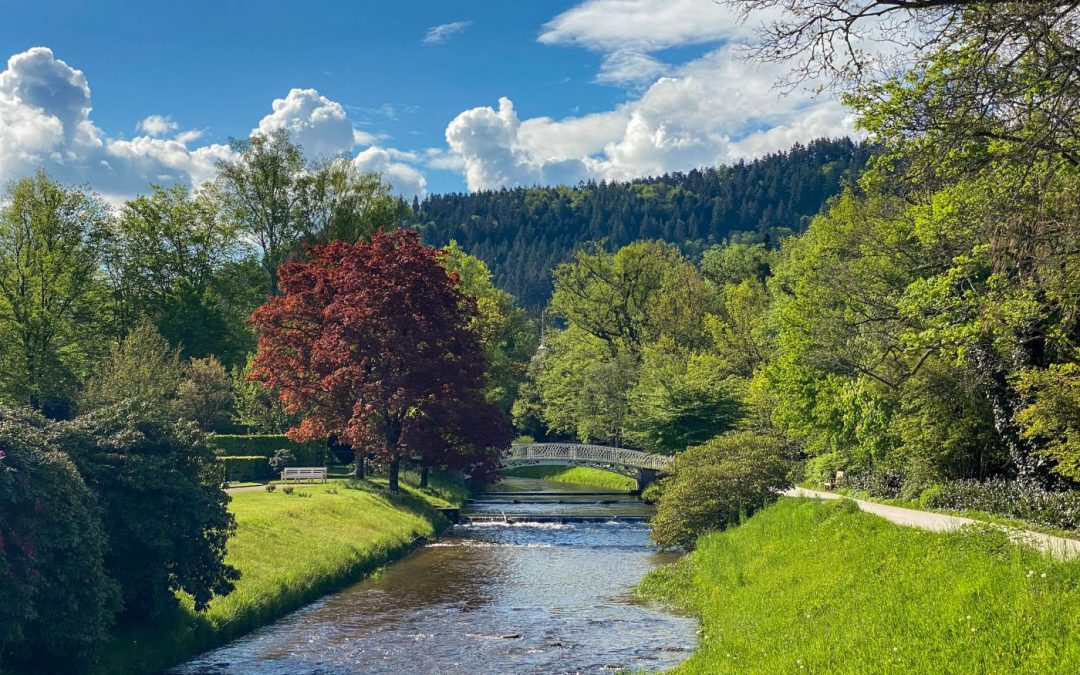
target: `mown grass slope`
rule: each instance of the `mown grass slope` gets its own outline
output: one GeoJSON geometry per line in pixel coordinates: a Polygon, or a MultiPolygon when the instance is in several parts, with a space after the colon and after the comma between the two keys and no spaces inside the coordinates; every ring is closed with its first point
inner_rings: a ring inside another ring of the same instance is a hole
{"type": "Polygon", "coordinates": [[[512,476],[543,479],[556,482],[581,484],[620,491],[631,491],[636,489],[637,484],[634,479],[615,473],[589,467],[546,466],[525,466],[509,469],[504,472],[506,476],[512,476]]]}
{"type": "Polygon", "coordinates": [[[650,597],[663,598],[699,615],[702,621],[700,647],[677,673],[1080,673],[1080,561],[1062,562],[1010,542],[1004,534],[991,530],[933,533],[902,527],[858,510],[851,501],[824,503],[810,499],[783,499],[735,528],[701,537],[696,550],[678,563],[652,572],[642,583],[641,592],[650,597]]]}
{"type": "Polygon", "coordinates": [[[196,614],[186,598],[181,610],[146,627],[127,627],[119,630],[96,669],[100,673],[158,672],[171,665],[245,633],[369,573],[407,551],[417,538],[433,536],[442,519],[415,489],[392,499],[372,484],[360,482],[360,489],[346,489],[342,484],[298,485],[291,496],[279,489],[271,494],[263,490],[235,493],[229,508],[236,516],[238,528],[228,547],[227,560],[243,574],[233,594],[215,599],[206,613],[196,614]]]}

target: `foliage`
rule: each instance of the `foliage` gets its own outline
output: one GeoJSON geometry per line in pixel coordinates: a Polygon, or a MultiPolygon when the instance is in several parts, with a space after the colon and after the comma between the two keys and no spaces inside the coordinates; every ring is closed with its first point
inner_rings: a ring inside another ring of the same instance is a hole
{"type": "Polygon", "coordinates": [[[223,213],[220,194],[213,185],[207,185],[193,193],[184,185],[168,187],[151,186],[151,193],[128,201],[114,220],[106,259],[114,300],[113,312],[119,333],[140,317],[148,317],[162,334],[188,357],[203,357],[214,354],[228,363],[234,363],[250,345],[251,335],[243,321],[265,292],[265,283],[245,284],[252,290],[245,292],[234,280],[245,271],[239,255],[246,252],[235,223],[223,213]]]}
{"type": "Polygon", "coordinates": [[[737,377],[723,377],[723,367],[715,356],[697,353],[687,357],[658,350],[646,350],[638,383],[629,395],[630,407],[627,436],[637,446],[651,452],[673,454],[702,443],[733,428],[742,415],[741,399],[743,382],[737,377]]]}
{"type": "Polygon", "coordinates": [[[211,356],[203,359],[193,359],[186,366],[184,379],[180,382],[176,392],[175,408],[180,416],[195,421],[203,431],[216,431],[225,426],[228,421],[228,412],[233,400],[233,380],[217,358],[211,356]]]}
{"type": "Polygon", "coordinates": [[[141,319],[122,341],[111,348],[106,358],[99,364],[97,374],[89,380],[79,404],[81,411],[91,411],[127,400],[135,400],[159,409],[165,409],[172,406],[184,374],[178,350],[170,346],[149,321],[141,319]]]}
{"type": "Polygon", "coordinates": [[[702,445],[691,448],[677,456],[668,470],[671,475],[666,479],[652,523],[651,537],[661,546],[691,548],[698,537],[707,531],[726,528],[777,499],[780,491],[787,487],[788,462],[785,458],[783,444],[779,440],[746,432],[737,432],[719,436],[702,445]]]}
{"type": "Polygon", "coordinates": [[[268,464],[272,471],[279,474],[284,468],[297,465],[297,460],[295,455],[291,449],[286,448],[282,448],[275,451],[273,456],[268,460],[268,464]]]}
{"type": "Polygon", "coordinates": [[[53,181],[42,170],[33,176],[11,183],[0,198],[0,366],[0,397],[9,403],[30,406],[56,418],[70,415],[76,391],[99,352],[102,341],[101,322],[106,296],[98,274],[107,237],[108,209],[98,196],[82,188],[66,188],[53,181]]]}
{"type": "Polygon", "coordinates": [[[250,377],[253,365],[254,354],[248,358],[244,368],[234,368],[232,375],[233,381],[233,397],[234,419],[237,423],[246,427],[248,431],[257,434],[283,434],[291,427],[299,422],[299,416],[285,412],[284,405],[275,391],[250,377]]]}
{"type": "Polygon", "coordinates": [[[321,466],[327,462],[327,445],[325,441],[317,440],[300,443],[293,441],[283,434],[273,435],[228,435],[216,434],[209,439],[210,444],[218,455],[227,456],[256,455],[268,460],[281,449],[287,449],[296,457],[297,465],[304,466],[321,466]]]}
{"type": "Polygon", "coordinates": [[[106,573],[103,560],[106,543],[96,499],[69,459],[45,437],[45,421],[36,414],[0,407],[0,545],[0,606],[4,607],[0,637],[0,667],[21,663],[39,670],[62,670],[77,666],[94,654],[107,636],[120,601],[116,584],[106,573]]]}
{"type": "Polygon", "coordinates": [[[999,479],[992,479],[987,481],[965,480],[947,482],[936,486],[926,492],[920,501],[925,507],[959,511],[975,511],[1015,518],[1048,527],[1067,530],[1080,529],[1080,490],[1054,491],[1044,489],[1034,483],[999,479]]]}
{"type": "Polygon", "coordinates": [[[551,269],[571,258],[573,251],[587,242],[605,239],[615,249],[639,240],[663,240],[679,246],[690,256],[741,231],[758,240],[803,229],[830,196],[838,192],[845,177],[858,174],[870,154],[870,147],[847,140],[821,139],[749,162],[621,182],[587,182],[578,187],[536,187],[429,196],[415,205],[404,221],[422,230],[426,242],[440,247],[456,240],[465,251],[482,260],[491,268],[496,285],[514,295],[526,308],[544,305],[552,293],[551,269]]]}
{"type": "Polygon", "coordinates": [[[696,550],[674,565],[651,572],[641,587],[647,595],[672,601],[701,617],[700,645],[692,656],[676,669],[676,673],[909,672],[999,672],[1022,673],[1075,672],[1080,666],[1080,646],[1075,639],[1075,618],[1080,612],[1080,561],[1058,562],[1030,548],[1009,542],[1004,532],[975,528],[945,533],[928,532],[897,525],[858,510],[850,501],[832,502],[785,498],[733,529],[707,535],[698,541],[696,550]]]}
{"type": "Polygon", "coordinates": [[[476,310],[440,265],[438,251],[421,245],[415,232],[376,233],[370,241],[352,245],[338,242],[313,251],[310,262],[290,264],[281,269],[282,296],[272,298],[252,316],[261,338],[251,377],[279,391],[288,411],[305,415],[302,422],[289,433],[296,441],[335,436],[354,448],[370,449],[390,464],[390,490],[397,490],[401,456],[416,456],[433,465],[463,470],[480,478],[495,472],[498,449],[508,445],[513,435],[498,409],[480,396],[487,372],[481,343],[468,326],[476,310]]]}
{"type": "Polygon", "coordinates": [[[1042,450],[1054,463],[1054,470],[1067,478],[1080,482],[1080,365],[1073,363],[1061,364],[1052,364],[1044,370],[1030,369],[1020,373],[1017,386],[1027,405],[1017,412],[1017,419],[1026,438],[1043,441],[1042,450]]]}
{"type": "Polygon", "coordinates": [[[236,524],[226,508],[229,498],[220,488],[221,475],[210,447],[192,423],[167,420],[150,404],[138,402],[109,407],[50,428],[49,434],[54,443],[66,451],[87,483],[92,485],[103,512],[102,520],[109,544],[105,556],[107,573],[120,584],[125,615],[130,618],[159,616],[176,606],[176,590],[192,595],[197,610],[204,609],[212,597],[229,593],[237,576],[236,570],[223,562],[227,540],[236,524]]]}
{"type": "Polygon", "coordinates": [[[509,414],[512,405],[518,394],[518,386],[537,347],[536,335],[531,322],[509,293],[494,286],[491,273],[484,262],[464,252],[456,242],[452,241],[443,250],[441,262],[446,270],[456,275],[461,292],[476,302],[476,314],[469,325],[479,338],[489,365],[489,373],[484,397],[500,406],[505,414],[509,414]]]}
{"type": "Polygon", "coordinates": [[[274,479],[281,469],[274,469],[265,457],[257,455],[245,456],[237,456],[221,455],[215,459],[220,465],[220,480],[227,482],[256,482],[274,479]]]}

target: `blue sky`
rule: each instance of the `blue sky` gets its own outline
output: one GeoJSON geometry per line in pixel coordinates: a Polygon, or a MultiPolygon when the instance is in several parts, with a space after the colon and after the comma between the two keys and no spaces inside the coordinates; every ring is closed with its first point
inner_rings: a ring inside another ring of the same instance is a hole
{"type": "Polygon", "coordinates": [[[834,100],[798,93],[783,97],[771,86],[782,72],[734,56],[732,45],[750,38],[750,28],[712,0],[587,0],[575,2],[310,2],[192,1],[180,4],[40,0],[7,6],[0,34],[0,104],[0,178],[7,180],[43,166],[65,180],[87,182],[116,199],[144,189],[147,181],[197,183],[212,177],[213,162],[228,155],[222,144],[262,128],[289,127],[309,151],[345,153],[364,168],[383,171],[403,194],[419,194],[537,183],[572,183],[585,178],[622,179],[750,157],[822,135],[840,135],[850,131],[850,119],[834,100]]]}

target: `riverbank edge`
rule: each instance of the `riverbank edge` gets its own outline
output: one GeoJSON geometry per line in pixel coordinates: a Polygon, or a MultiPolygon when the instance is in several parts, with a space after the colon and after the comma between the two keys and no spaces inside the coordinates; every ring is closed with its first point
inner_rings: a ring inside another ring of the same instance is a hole
{"type": "MultiPolygon", "coordinates": [[[[805,602],[787,602],[761,578],[773,571],[761,566],[779,563],[796,547],[812,542],[814,551],[841,552],[853,559],[874,552],[874,563],[891,568],[883,576],[916,566],[913,552],[925,562],[952,554],[958,561],[969,555],[989,566],[1000,566],[998,582],[1004,579],[1015,585],[1043,583],[1043,614],[1053,614],[1058,603],[1080,606],[1080,561],[1063,561],[1012,540],[994,528],[981,527],[943,532],[931,532],[902,526],[863,511],[850,499],[827,501],[804,497],[782,497],[738,526],[699,537],[697,549],[673,563],[652,570],[634,589],[640,598],[699,619],[699,644],[688,659],[668,673],[773,672],[893,672],[904,667],[896,648],[891,649],[894,662],[883,656],[862,671],[847,650],[867,651],[873,619],[859,613],[858,604],[843,596],[857,577],[840,562],[817,574],[794,563],[784,566],[785,586],[800,585],[807,587],[805,602]],[[768,642],[777,639],[805,647],[811,640],[791,627],[813,625],[814,637],[827,643],[810,646],[811,658],[800,659],[793,656],[786,662],[754,662],[753,655],[770,647],[783,654],[784,645],[768,642]],[[824,613],[832,608],[855,621],[860,632],[844,633],[826,625],[824,613]],[[907,552],[896,546],[891,552],[870,551],[877,536],[894,542],[904,537],[911,544],[907,552]],[[758,607],[742,607],[734,596],[756,585],[758,607]],[[741,614],[722,625],[708,616],[722,606],[741,614]],[[754,630],[768,625],[765,615],[790,617],[790,625],[773,625],[759,635],[754,630]],[[798,509],[814,510],[802,523],[803,532],[792,531],[798,509]],[[754,647],[742,655],[730,642],[734,634],[754,647]],[[761,522],[771,518],[775,531],[770,533],[761,522]],[[817,526],[834,523],[837,531],[820,530],[817,526]],[[724,629],[738,624],[736,634],[724,629]],[[799,536],[807,541],[792,543],[799,536]],[[716,576],[722,566],[723,578],[716,576]]],[[[994,619],[977,615],[977,608],[958,606],[958,596],[939,598],[941,605],[916,600],[898,592],[893,598],[885,594],[861,601],[896,609],[905,603],[922,615],[938,612],[931,624],[944,629],[935,647],[947,661],[951,640],[970,652],[972,634],[993,634],[994,619]]],[[[1022,641],[1035,652],[1018,658],[1029,666],[1038,658],[1042,663],[1011,672],[1065,672],[1056,667],[1080,661],[1080,649],[1075,645],[1061,653],[1061,637],[1048,630],[1037,640],[1022,641]]],[[[919,628],[903,623],[911,617],[891,615],[881,632],[905,644],[903,632],[919,628]]],[[[991,643],[983,646],[984,666],[995,663],[995,653],[1015,646],[991,643]]],[[[1066,620],[1048,622],[1063,635],[1071,634],[1066,620]]],[[[968,581],[987,569],[954,572],[968,581]]],[[[930,646],[908,639],[906,645],[933,654],[930,646]]],[[[974,597],[995,585],[987,575],[974,597]]],[[[1018,612],[1034,623],[1030,606],[1018,612]]],[[[999,595],[1020,597],[1016,590],[1000,590],[999,595]]],[[[1068,617],[1069,608],[1058,613],[1068,617]]],[[[878,654],[890,654],[885,647],[878,654]]]]}
{"type": "MultiPolygon", "coordinates": [[[[431,536],[417,535],[408,541],[385,548],[375,548],[375,555],[358,560],[339,573],[315,577],[310,587],[299,594],[288,588],[281,588],[279,597],[292,596],[269,611],[252,611],[241,620],[222,627],[211,626],[203,617],[195,614],[195,624],[190,623],[192,617],[183,609],[156,625],[151,635],[158,638],[157,647],[140,645],[134,639],[129,646],[123,644],[130,635],[122,627],[103,651],[106,656],[91,666],[89,675],[138,675],[164,672],[202,654],[249,634],[327,596],[378,574],[389,565],[399,561],[439,536],[454,525],[436,510],[448,499],[446,494],[432,495],[429,500],[416,488],[402,494],[423,499],[423,505],[401,506],[397,510],[422,518],[431,526],[431,536]],[[178,633],[186,633],[181,641],[174,638],[178,633]]],[[[392,531],[380,531],[378,536],[392,536],[392,531]]],[[[380,489],[384,486],[368,481],[372,488],[380,489]]]]}

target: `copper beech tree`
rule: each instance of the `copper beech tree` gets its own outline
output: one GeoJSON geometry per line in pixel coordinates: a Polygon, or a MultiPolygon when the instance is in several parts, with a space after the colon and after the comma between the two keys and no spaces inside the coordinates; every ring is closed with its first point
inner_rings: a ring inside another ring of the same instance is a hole
{"type": "Polygon", "coordinates": [[[421,244],[417,233],[409,230],[376,233],[369,242],[350,244],[339,242],[310,249],[308,262],[285,264],[279,271],[280,296],[273,297],[251,317],[260,335],[250,378],[277,389],[288,410],[304,415],[302,421],[288,432],[291,439],[302,441],[332,437],[354,448],[358,469],[368,452],[388,463],[390,491],[397,491],[401,459],[463,471],[477,478],[492,478],[498,467],[499,451],[509,445],[513,433],[501,412],[480,394],[488,369],[480,342],[467,327],[476,310],[475,302],[460,291],[457,277],[440,266],[441,251],[421,244]]]}

